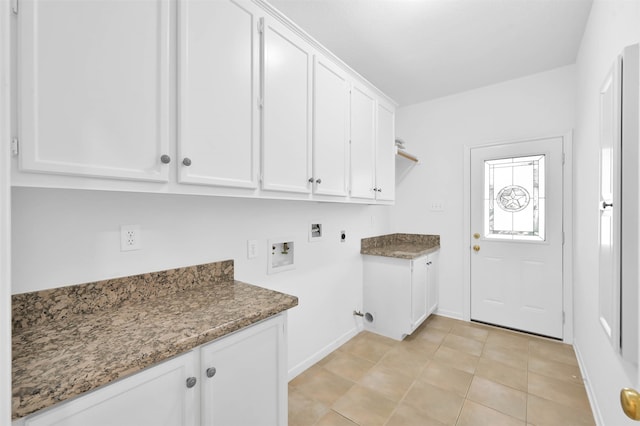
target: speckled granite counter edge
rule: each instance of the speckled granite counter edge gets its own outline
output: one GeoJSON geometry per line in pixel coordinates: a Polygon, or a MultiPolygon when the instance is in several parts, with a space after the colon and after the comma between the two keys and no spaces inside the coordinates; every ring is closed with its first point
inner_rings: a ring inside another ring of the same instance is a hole
{"type": "Polygon", "coordinates": [[[19,305],[13,309],[21,318],[14,322],[13,381],[12,420],[18,419],[129,375],[278,314],[298,305],[296,297],[233,280],[233,260],[215,263],[63,288],[50,291],[15,295],[19,305]],[[87,355],[82,350],[88,346],[87,342],[94,343],[91,333],[82,334],[88,328],[99,335],[102,331],[108,336],[118,336],[112,346],[125,345],[126,358],[100,348],[87,355]],[[77,309],[62,304],[78,302],[87,291],[100,299],[101,303],[77,309]],[[141,276],[147,278],[145,289],[119,288],[118,284],[127,287],[132,281],[140,283],[141,276]],[[110,294],[95,293],[99,287],[110,294]],[[24,305],[31,301],[37,303],[39,307],[24,305]],[[176,310],[180,321],[175,325],[176,310]],[[181,304],[187,305],[190,309],[182,309],[181,304]],[[193,313],[185,317],[183,311],[193,313]],[[126,295],[134,295],[133,301],[126,295]],[[131,333],[122,335],[121,330],[131,333]],[[80,350],[69,350],[75,346],[80,350]]]}
{"type": "Polygon", "coordinates": [[[396,233],[367,238],[361,240],[361,254],[366,255],[411,259],[426,255],[440,249],[440,235],[415,234],[396,233]]]}

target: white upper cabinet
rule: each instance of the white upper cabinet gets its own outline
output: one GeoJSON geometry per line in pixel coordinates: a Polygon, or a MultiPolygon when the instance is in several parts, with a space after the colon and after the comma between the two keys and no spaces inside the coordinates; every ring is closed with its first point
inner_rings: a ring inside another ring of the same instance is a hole
{"type": "Polygon", "coordinates": [[[350,157],[351,197],[369,199],[375,199],[375,152],[376,112],[376,101],[373,95],[358,86],[354,85],[351,91],[351,146],[350,157]]]}
{"type": "Polygon", "coordinates": [[[80,1],[48,0],[26,0],[20,2],[18,21],[19,110],[20,170],[77,175],[167,182],[169,173],[168,161],[169,147],[169,2],[161,0],[128,2],[104,0],[80,1]]]}
{"type": "Polygon", "coordinates": [[[394,103],[262,0],[153,0],[133,1],[111,0],[19,0],[16,35],[10,40],[17,53],[16,106],[18,144],[13,146],[12,185],[17,186],[168,193],[388,204],[395,198],[394,103]]]}
{"type": "Polygon", "coordinates": [[[179,182],[186,183],[251,188],[257,188],[259,121],[258,99],[259,77],[259,43],[257,7],[248,1],[217,0],[180,0],[179,5],[179,83],[178,154],[179,182]]]}
{"type": "Polygon", "coordinates": [[[394,112],[393,108],[388,107],[378,101],[377,110],[376,154],[376,199],[384,201],[393,201],[395,198],[395,142],[394,119],[394,112]]]}
{"type": "Polygon", "coordinates": [[[305,193],[311,193],[311,112],[312,54],[310,46],[298,35],[274,19],[267,16],[264,20],[262,40],[263,85],[262,130],[262,188],[266,190],[305,193]]]}
{"type": "Polygon", "coordinates": [[[314,63],[313,155],[314,194],[347,196],[349,158],[349,84],[346,74],[332,62],[321,56],[316,56],[314,63]]]}

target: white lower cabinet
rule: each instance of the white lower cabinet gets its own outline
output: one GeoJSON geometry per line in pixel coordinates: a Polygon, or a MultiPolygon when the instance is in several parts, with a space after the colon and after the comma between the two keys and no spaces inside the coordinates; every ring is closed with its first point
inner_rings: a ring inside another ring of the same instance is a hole
{"type": "Polygon", "coordinates": [[[194,426],[199,424],[198,397],[198,386],[187,388],[186,379],[196,375],[198,354],[196,349],[102,388],[40,413],[27,417],[24,426],[112,426],[157,425],[194,426]]]}
{"type": "Polygon", "coordinates": [[[14,422],[12,426],[195,426],[200,425],[233,426],[259,425],[264,426],[287,426],[287,392],[285,312],[198,348],[72,400],[14,422]]]}
{"type": "Polygon", "coordinates": [[[378,256],[364,255],[364,273],[363,306],[365,313],[370,314],[365,317],[364,325],[366,330],[398,340],[402,339],[411,333],[423,323],[425,319],[437,309],[438,301],[438,276],[437,263],[438,251],[428,255],[412,259],[406,259],[378,256]]]}
{"type": "Polygon", "coordinates": [[[201,347],[201,377],[202,425],[211,426],[245,426],[250,425],[287,426],[287,374],[285,337],[283,320],[270,320],[251,327],[244,331],[201,347]]]}

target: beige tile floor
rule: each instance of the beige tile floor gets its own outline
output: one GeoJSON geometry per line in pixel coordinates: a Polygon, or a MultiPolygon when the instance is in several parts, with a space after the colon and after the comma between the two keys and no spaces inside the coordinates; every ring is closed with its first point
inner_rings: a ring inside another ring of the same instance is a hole
{"type": "Polygon", "coordinates": [[[400,342],[367,332],[361,333],[303,373],[289,383],[289,425],[341,426],[368,425],[405,426],[438,426],[447,425],[470,426],[500,426],[504,425],[547,426],[595,425],[573,348],[565,344],[524,334],[432,315],[414,334],[400,342]]]}

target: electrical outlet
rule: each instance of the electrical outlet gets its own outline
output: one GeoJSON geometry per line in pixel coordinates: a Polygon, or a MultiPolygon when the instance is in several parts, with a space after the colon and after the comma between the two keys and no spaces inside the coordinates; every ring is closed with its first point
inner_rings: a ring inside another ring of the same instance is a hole
{"type": "Polygon", "coordinates": [[[141,250],[141,233],[139,225],[121,225],[120,229],[121,233],[121,251],[141,250]]]}

